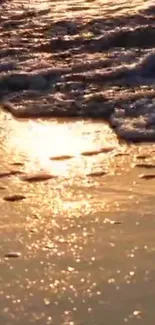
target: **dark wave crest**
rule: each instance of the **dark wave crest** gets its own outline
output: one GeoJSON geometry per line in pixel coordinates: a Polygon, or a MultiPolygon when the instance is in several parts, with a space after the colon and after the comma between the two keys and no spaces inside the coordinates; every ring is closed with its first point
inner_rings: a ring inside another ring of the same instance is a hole
{"type": "MultiPolygon", "coordinates": [[[[103,5],[103,8],[95,7],[84,6],[80,16],[80,7],[74,4],[69,9],[73,14],[71,19],[65,12],[59,12],[59,1],[51,2],[48,7],[44,9],[28,7],[26,1],[21,6],[20,2],[5,1],[0,4],[0,17],[1,22],[0,33],[1,38],[0,47],[0,96],[4,108],[19,117],[52,116],[68,116],[101,117],[109,121],[119,135],[132,140],[136,139],[147,138],[147,134],[153,134],[154,139],[154,127],[153,116],[151,123],[147,124],[154,112],[155,62],[155,22],[154,18],[155,8],[153,4],[124,14],[125,7],[115,5],[115,9],[103,5]],[[142,104],[141,98],[148,100],[149,109],[142,104]],[[136,121],[142,117],[145,122],[142,127],[136,121]],[[143,106],[143,109],[138,109],[139,105],[143,106]],[[130,123],[130,133],[127,129],[130,123]],[[13,104],[6,104],[8,100],[13,104]],[[138,129],[143,136],[139,136],[138,129]],[[122,129],[125,124],[126,128],[122,129]]],[[[69,2],[65,1],[66,9],[69,2]]]]}

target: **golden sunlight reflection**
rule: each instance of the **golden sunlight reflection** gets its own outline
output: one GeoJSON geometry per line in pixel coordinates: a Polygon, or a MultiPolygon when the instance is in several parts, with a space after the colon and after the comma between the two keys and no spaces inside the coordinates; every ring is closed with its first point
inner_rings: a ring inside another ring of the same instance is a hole
{"type": "Polygon", "coordinates": [[[45,10],[47,16],[47,11],[51,9],[51,5],[53,12],[54,16],[59,14],[59,17],[64,18],[72,18],[70,19],[77,18],[88,19],[93,16],[96,17],[101,15],[100,9],[102,8],[102,12],[108,16],[114,16],[119,13],[120,14],[128,14],[129,10],[133,13],[148,6],[148,5],[150,1],[135,0],[131,0],[129,5],[126,1],[127,0],[123,0],[119,1],[119,6],[118,6],[117,2],[115,5],[113,1],[107,0],[99,0],[93,1],[93,5],[92,6],[92,2],[90,6],[90,1],[86,1],[80,0],[74,2],[71,0],[57,1],[57,5],[56,6],[52,6],[52,1],[44,0],[27,0],[23,2],[25,6],[30,8],[34,8],[39,11],[43,11],[45,10]],[[118,7],[119,7],[119,11],[118,12],[118,7]]]}
{"type": "Polygon", "coordinates": [[[74,169],[81,166],[90,173],[91,169],[85,161],[90,157],[90,161],[95,163],[98,156],[107,157],[111,154],[112,151],[119,148],[118,140],[107,124],[101,122],[81,121],[83,120],[75,121],[63,121],[59,122],[55,120],[42,121],[38,120],[21,121],[10,119],[9,124],[8,136],[5,141],[6,145],[11,151],[12,156],[19,160],[23,157],[27,162],[28,169],[32,171],[37,169],[42,170],[50,171],[55,174],[66,174],[68,169],[73,172],[74,169]]]}

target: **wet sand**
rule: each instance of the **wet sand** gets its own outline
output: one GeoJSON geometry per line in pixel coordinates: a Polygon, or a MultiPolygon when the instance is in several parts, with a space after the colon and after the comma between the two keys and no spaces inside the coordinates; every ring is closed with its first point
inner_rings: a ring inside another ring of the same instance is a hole
{"type": "Polygon", "coordinates": [[[154,4],[150,1],[132,0],[129,5],[128,0],[117,1],[62,1],[16,0],[0,2],[0,102],[0,161],[1,165],[0,176],[0,282],[0,324],[5,325],[115,325],[131,324],[154,325],[155,271],[154,261],[155,255],[154,230],[155,144],[126,144],[122,139],[133,141],[155,140],[155,89],[154,85],[155,55],[155,36],[154,4]]]}
{"type": "Polygon", "coordinates": [[[30,324],[64,324],[68,325],[77,324],[93,325],[108,324],[154,324],[154,260],[155,256],[154,229],[155,220],[154,215],[155,204],[154,197],[155,173],[154,160],[155,145],[128,145],[118,140],[115,135],[103,121],[79,120],[34,120],[16,120],[1,111],[0,119],[1,135],[1,167],[0,190],[1,211],[0,226],[0,259],[1,275],[0,304],[1,308],[0,317],[0,323],[5,325],[30,324]],[[33,176],[37,178],[40,174],[42,178],[27,182],[24,177],[33,176]],[[44,179],[43,175],[52,175],[52,178],[44,179]],[[146,180],[144,175],[153,175],[146,180]],[[65,156],[73,156],[65,161],[65,156]],[[13,196],[14,200],[4,200],[13,196]],[[6,175],[7,172],[13,172],[12,175],[6,175]]]}

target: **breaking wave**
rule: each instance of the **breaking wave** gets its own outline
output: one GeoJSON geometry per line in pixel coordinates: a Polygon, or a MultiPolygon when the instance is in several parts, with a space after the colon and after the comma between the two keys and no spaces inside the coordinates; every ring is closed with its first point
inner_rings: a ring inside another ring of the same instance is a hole
{"type": "Polygon", "coordinates": [[[118,5],[106,0],[101,5],[101,1],[88,2],[84,1],[73,4],[70,0],[62,2],[58,1],[45,2],[33,1],[20,1],[3,1],[0,5],[0,18],[1,22],[0,33],[0,98],[2,108],[10,112],[17,117],[39,117],[43,116],[66,117],[77,117],[102,118],[108,121],[119,136],[129,141],[155,141],[155,135],[155,22],[154,18],[155,7],[152,3],[144,1],[132,1],[128,10],[124,0],[118,5]]]}

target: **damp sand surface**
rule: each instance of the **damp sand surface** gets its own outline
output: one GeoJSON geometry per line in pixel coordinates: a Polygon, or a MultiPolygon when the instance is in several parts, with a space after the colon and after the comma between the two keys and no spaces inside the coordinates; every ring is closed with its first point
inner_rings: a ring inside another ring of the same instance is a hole
{"type": "Polygon", "coordinates": [[[141,324],[154,325],[154,283],[155,279],[154,264],[155,253],[154,236],[155,219],[154,215],[155,203],[154,197],[155,175],[155,145],[151,144],[136,145],[132,144],[128,145],[118,139],[113,131],[101,120],[62,120],[53,119],[21,120],[15,119],[1,111],[0,119],[1,137],[0,156],[1,167],[0,190],[0,204],[1,208],[0,229],[0,264],[1,270],[0,311],[0,322],[5,325],[30,324],[84,324],[88,325],[101,324],[141,324]]]}
{"type": "Polygon", "coordinates": [[[155,153],[155,91],[154,87],[155,55],[155,7],[152,1],[133,0],[129,1],[72,1],[9,0],[0,2],[0,162],[1,166],[0,177],[0,283],[0,324],[7,325],[96,325],[131,324],[154,325],[155,269],[154,219],[155,153]],[[143,144],[130,144],[141,141],[143,144]]]}

